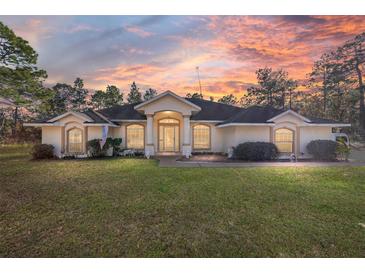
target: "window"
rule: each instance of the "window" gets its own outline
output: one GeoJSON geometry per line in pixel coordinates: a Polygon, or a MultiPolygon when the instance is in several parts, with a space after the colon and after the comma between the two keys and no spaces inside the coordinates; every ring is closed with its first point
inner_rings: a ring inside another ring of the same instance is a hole
{"type": "Polygon", "coordinates": [[[68,131],[68,152],[75,153],[81,153],[83,150],[82,131],[82,130],[77,128],[73,128],[68,131]]]}
{"type": "Polygon", "coordinates": [[[143,149],[144,147],[144,127],[141,125],[134,124],[132,125],[127,126],[126,130],[127,132],[126,136],[127,142],[127,148],[134,149],[143,149]]]}
{"type": "Polygon", "coordinates": [[[210,127],[205,125],[197,125],[193,127],[193,148],[196,149],[210,149],[210,127]]]}
{"type": "Polygon", "coordinates": [[[159,119],[159,124],[178,124],[179,122],[179,120],[171,118],[165,118],[160,120],[159,119]]]}
{"type": "Polygon", "coordinates": [[[293,151],[293,144],[294,140],[293,138],[294,136],[293,131],[288,129],[283,128],[275,131],[275,143],[280,153],[292,153],[293,151]]]}

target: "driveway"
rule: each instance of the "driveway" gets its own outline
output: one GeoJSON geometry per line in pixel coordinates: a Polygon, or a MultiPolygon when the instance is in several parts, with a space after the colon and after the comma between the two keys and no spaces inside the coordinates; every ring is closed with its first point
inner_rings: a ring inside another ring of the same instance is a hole
{"type": "Polygon", "coordinates": [[[349,157],[350,161],[359,162],[365,162],[365,148],[360,148],[358,149],[352,149],[349,157]]]}

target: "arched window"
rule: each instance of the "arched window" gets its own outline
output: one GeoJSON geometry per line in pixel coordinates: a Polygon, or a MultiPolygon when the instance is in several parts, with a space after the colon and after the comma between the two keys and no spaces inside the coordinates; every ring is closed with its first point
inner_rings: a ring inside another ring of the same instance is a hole
{"type": "Polygon", "coordinates": [[[193,148],[196,149],[210,149],[210,137],[211,139],[210,132],[210,127],[206,125],[197,125],[193,126],[193,148]]]}
{"type": "Polygon", "coordinates": [[[127,148],[132,149],[143,149],[144,147],[144,128],[142,125],[136,124],[131,124],[133,125],[128,125],[126,128],[126,142],[127,148]]]}
{"type": "Polygon", "coordinates": [[[280,128],[282,129],[277,129],[275,132],[275,143],[280,153],[293,153],[294,141],[294,135],[293,131],[285,128],[280,128]]]}
{"type": "Polygon", "coordinates": [[[165,119],[161,119],[157,122],[160,124],[179,124],[179,120],[172,118],[163,118],[165,119]]]}
{"type": "Polygon", "coordinates": [[[82,130],[78,128],[73,128],[68,131],[68,152],[73,153],[82,153],[83,151],[83,145],[82,130]]]}

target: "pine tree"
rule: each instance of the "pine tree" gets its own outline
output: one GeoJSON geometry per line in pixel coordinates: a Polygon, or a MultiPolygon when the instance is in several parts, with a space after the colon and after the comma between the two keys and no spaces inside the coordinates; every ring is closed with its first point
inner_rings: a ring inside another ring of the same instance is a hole
{"type": "Polygon", "coordinates": [[[143,97],[144,101],[147,101],[151,99],[157,95],[157,91],[155,89],[149,88],[149,89],[145,91],[145,93],[143,97]]]}
{"type": "Polygon", "coordinates": [[[135,82],[133,82],[131,86],[130,91],[128,94],[128,98],[127,99],[128,103],[132,104],[134,103],[138,103],[142,102],[142,96],[140,92],[139,93],[139,88],[137,86],[135,82]]]}
{"type": "Polygon", "coordinates": [[[86,106],[86,97],[88,93],[88,89],[84,89],[84,84],[82,79],[78,77],[77,77],[75,81],[74,80],[73,93],[73,97],[72,101],[73,109],[79,111],[83,110],[86,106]]]}

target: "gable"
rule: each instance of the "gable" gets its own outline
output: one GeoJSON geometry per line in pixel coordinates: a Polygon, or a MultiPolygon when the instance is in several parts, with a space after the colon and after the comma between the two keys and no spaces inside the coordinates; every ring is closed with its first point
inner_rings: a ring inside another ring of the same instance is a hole
{"type": "Polygon", "coordinates": [[[166,111],[174,111],[182,113],[184,115],[190,115],[194,112],[200,111],[201,109],[200,107],[171,92],[166,92],[150,100],[135,106],[135,109],[145,114],[153,114],[157,112],[166,111]]]}
{"type": "Polygon", "coordinates": [[[295,124],[300,124],[304,122],[303,120],[291,114],[287,114],[279,118],[274,120],[275,124],[278,124],[283,122],[287,122],[295,124]]]}
{"type": "Polygon", "coordinates": [[[77,113],[71,111],[55,117],[47,121],[50,122],[56,122],[65,123],[75,121],[82,123],[85,122],[93,122],[93,120],[89,117],[86,115],[82,113],[77,113]]]}

